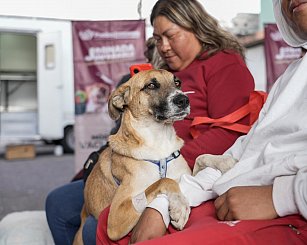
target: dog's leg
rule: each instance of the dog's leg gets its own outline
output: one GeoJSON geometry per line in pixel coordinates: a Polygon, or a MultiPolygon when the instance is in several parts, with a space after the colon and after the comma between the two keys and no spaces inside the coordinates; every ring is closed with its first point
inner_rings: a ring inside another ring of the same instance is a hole
{"type": "Polygon", "coordinates": [[[233,167],[237,162],[237,160],[227,155],[218,155],[205,154],[198,156],[195,162],[193,173],[194,177],[198,172],[207,167],[209,167],[220,170],[223,174],[233,167]]]}
{"type": "MultiPolygon", "coordinates": [[[[144,202],[142,206],[146,207],[146,204],[150,203],[158,194],[165,194],[169,197],[170,207],[170,214],[173,221],[172,223],[179,229],[183,228],[189,216],[190,210],[189,204],[181,193],[179,186],[177,182],[171,179],[163,178],[153,184],[146,189],[139,197],[143,194],[144,199],[138,201],[144,202]]],[[[113,200],[110,210],[108,221],[108,236],[113,240],[117,240],[121,238],[130,232],[136,224],[140,217],[143,210],[136,210],[139,208],[134,206],[132,199],[134,197],[128,196],[123,197],[123,193],[127,193],[127,190],[118,191],[113,200]],[[119,193],[121,195],[116,195],[119,193]]]]}
{"type": "Polygon", "coordinates": [[[79,245],[83,244],[82,237],[82,232],[83,228],[86,218],[90,215],[94,216],[98,220],[99,216],[103,209],[110,205],[112,199],[114,195],[116,189],[116,185],[110,172],[109,165],[110,167],[110,150],[108,147],[100,156],[99,160],[94,167],[87,179],[84,189],[84,204],[81,211],[81,224],[75,236],[73,244],[75,245],[79,245]]]}
{"type": "Polygon", "coordinates": [[[79,228],[74,238],[73,245],[83,245],[82,232],[85,221],[88,215],[87,214],[85,210],[85,206],[83,205],[80,216],[81,216],[81,223],[79,228]]]}

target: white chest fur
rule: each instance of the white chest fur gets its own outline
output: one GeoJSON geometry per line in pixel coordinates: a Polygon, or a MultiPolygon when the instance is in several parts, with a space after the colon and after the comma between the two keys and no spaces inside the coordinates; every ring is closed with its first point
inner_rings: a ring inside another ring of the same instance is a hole
{"type": "Polygon", "coordinates": [[[137,134],[142,136],[144,142],[139,148],[135,149],[132,153],[133,157],[140,159],[144,159],[159,160],[167,157],[175,151],[180,150],[183,144],[183,142],[176,134],[175,130],[171,124],[164,124],[151,121],[147,123],[143,121],[142,122],[132,121],[132,126],[137,134]]]}

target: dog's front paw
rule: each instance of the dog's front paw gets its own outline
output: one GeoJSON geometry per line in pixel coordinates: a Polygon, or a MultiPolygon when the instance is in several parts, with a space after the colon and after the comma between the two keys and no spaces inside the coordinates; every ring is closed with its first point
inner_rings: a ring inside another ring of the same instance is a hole
{"type": "Polygon", "coordinates": [[[193,175],[195,175],[201,170],[207,167],[210,167],[219,170],[223,173],[227,172],[230,169],[237,163],[237,160],[227,155],[218,155],[204,154],[197,157],[193,171],[193,175]]]}
{"type": "Polygon", "coordinates": [[[188,220],[190,212],[190,207],[188,202],[184,196],[180,193],[170,193],[169,195],[168,193],[169,205],[169,212],[172,224],[176,229],[181,230],[183,229],[188,220]]]}
{"type": "Polygon", "coordinates": [[[202,154],[204,155],[200,155],[196,158],[193,170],[193,176],[194,176],[200,171],[209,166],[206,165],[210,162],[210,161],[214,155],[208,154],[202,154]]]}

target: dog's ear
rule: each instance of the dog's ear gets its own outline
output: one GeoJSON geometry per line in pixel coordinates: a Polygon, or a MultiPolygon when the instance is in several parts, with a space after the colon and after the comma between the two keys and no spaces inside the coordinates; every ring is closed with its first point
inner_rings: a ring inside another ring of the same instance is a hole
{"type": "Polygon", "coordinates": [[[108,109],[110,117],[114,120],[117,120],[120,116],[120,114],[124,111],[124,107],[128,104],[130,92],[130,86],[129,86],[125,84],[121,86],[112,93],[109,99],[108,105],[108,109]]]}

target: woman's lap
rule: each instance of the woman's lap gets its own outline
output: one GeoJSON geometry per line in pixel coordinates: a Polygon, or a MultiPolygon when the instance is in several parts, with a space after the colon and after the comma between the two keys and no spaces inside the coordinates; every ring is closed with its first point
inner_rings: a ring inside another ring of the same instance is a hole
{"type": "MultiPolygon", "coordinates": [[[[163,237],[140,243],[146,245],[157,244],[161,245],[174,244],[180,245],[195,244],[246,244],[306,244],[307,238],[307,222],[300,215],[294,215],[272,220],[258,221],[245,221],[223,222],[216,219],[213,202],[208,202],[194,209],[193,207],[190,218],[183,231],[179,231],[179,232],[170,226],[168,230],[169,233],[163,237]],[[291,224],[299,230],[301,234],[298,234],[288,225],[291,224]]],[[[96,240],[96,245],[103,244],[119,244],[121,245],[128,244],[129,240],[129,235],[118,241],[113,242],[107,237],[106,228],[107,224],[106,222],[109,210],[107,209],[99,216],[96,240]]]]}

